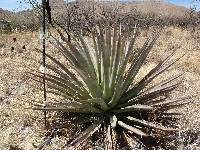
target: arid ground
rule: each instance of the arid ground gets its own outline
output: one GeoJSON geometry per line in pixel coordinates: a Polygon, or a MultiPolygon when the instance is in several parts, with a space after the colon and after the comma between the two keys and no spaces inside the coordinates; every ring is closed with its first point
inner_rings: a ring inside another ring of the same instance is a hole
{"type": "MultiPolygon", "coordinates": [[[[32,33],[22,33],[4,34],[0,36],[0,114],[0,150],[34,150],[44,139],[45,135],[43,115],[43,112],[38,111],[34,111],[31,109],[34,105],[43,101],[43,91],[39,90],[42,86],[33,80],[30,73],[39,70],[41,55],[34,51],[35,48],[41,48],[38,33],[34,32],[32,33]],[[12,38],[17,38],[15,43],[12,38]],[[25,49],[21,48],[25,45],[25,49]]],[[[174,111],[180,112],[184,113],[179,122],[180,134],[176,136],[178,137],[182,143],[179,149],[195,150],[200,149],[200,40],[194,37],[189,30],[183,30],[179,28],[170,27],[163,29],[159,38],[149,56],[148,60],[144,65],[140,72],[140,76],[138,78],[143,76],[149,69],[176,49],[176,53],[173,59],[178,57],[184,55],[178,62],[161,76],[155,79],[156,82],[178,73],[184,73],[180,79],[182,82],[176,91],[172,92],[171,95],[175,97],[191,96],[191,103],[174,111]]],[[[47,149],[59,149],[68,140],[63,136],[53,138],[50,145],[45,148],[47,149]]],[[[137,41],[136,48],[141,46],[148,32],[149,31],[143,31],[137,41]]],[[[56,51],[48,47],[48,52],[56,51]]],[[[47,116],[51,117],[52,113],[47,116]]]]}

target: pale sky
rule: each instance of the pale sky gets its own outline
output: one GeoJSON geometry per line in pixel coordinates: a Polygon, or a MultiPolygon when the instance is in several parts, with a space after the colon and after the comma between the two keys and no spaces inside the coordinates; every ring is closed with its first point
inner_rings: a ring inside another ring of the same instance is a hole
{"type": "MultiPolygon", "coordinates": [[[[2,8],[6,10],[16,11],[20,11],[31,7],[31,5],[24,2],[25,1],[29,1],[27,0],[0,0],[0,8],[2,8]],[[19,2],[22,1],[21,3],[19,2]]],[[[184,6],[188,8],[189,8],[195,4],[194,1],[196,0],[164,0],[166,1],[180,6],[184,6]]],[[[40,2],[42,0],[35,0],[40,2]]],[[[132,1],[130,0],[125,0],[128,1],[132,1]]],[[[68,0],[71,1],[73,0],[68,0]]],[[[200,1],[199,4],[200,6],[200,1]]],[[[122,1],[124,0],[120,0],[122,1]]]]}

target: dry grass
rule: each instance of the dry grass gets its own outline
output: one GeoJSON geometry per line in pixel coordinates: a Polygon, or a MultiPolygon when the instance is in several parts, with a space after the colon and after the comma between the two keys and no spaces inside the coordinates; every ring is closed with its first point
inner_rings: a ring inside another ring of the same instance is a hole
{"type": "MultiPolygon", "coordinates": [[[[0,133],[1,137],[0,144],[0,149],[4,150],[11,149],[15,149],[30,150],[35,149],[35,146],[39,145],[43,139],[45,132],[43,125],[43,113],[26,109],[43,100],[43,93],[39,90],[40,86],[32,80],[29,73],[33,70],[38,70],[41,56],[34,51],[34,48],[39,48],[40,46],[37,33],[17,33],[19,34],[3,35],[0,38],[0,45],[4,44],[4,50],[1,50],[0,71],[1,75],[0,86],[0,133]],[[18,44],[12,42],[13,37],[16,37],[18,44]],[[21,50],[21,45],[25,44],[26,50],[21,50]],[[15,49],[12,53],[11,51],[12,45],[15,49]]],[[[185,144],[179,149],[200,149],[200,138],[191,138],[196,134],[200,137],[200,92],[200,71],[199,67],[200,63],[200,44],[192,38],[189,31],[171,27],[164,29],[161,35],[153,49],[148,60],[145,64],[144,68],[139,72],[142,77],[150,68],[172,51],[171,49],[177,49],[176,57],[180,56],[185,53],[184,57],[168,71],[164,73],[161,77],[157,78],[155,82],[174,74],[183,72],[182,83],[180,87],[172,94],[175,96],[180,96],[189,95],[193,96],[193,101],[191,104],[177,110],[184,114],[180,121],[180,128],[181,130],[179,138],[185,144]],[[186,132],[185,131],[189,129],[192,133],[186,132]]],[[[55,149],[60,149],[61,145],[66,142],[66,138],[61,136],[53,139],[51,145],[46,148],[51,150],[55,149]]],[[[144,36],[146,36],[145,30],[137,42],[137,48],[143,42],[144,36]]]]}

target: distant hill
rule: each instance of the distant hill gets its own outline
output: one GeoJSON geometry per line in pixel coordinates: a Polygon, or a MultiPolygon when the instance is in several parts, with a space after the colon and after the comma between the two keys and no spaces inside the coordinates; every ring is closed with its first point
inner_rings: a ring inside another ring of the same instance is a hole
{"type": "MultiPolygon", "coordinates": [[[[173,4],[155,0],[153,1],[147,1],[149,0],[139,2],[134,1],[130,2],[107,0],[79,0],[72,2],[67,3],[63,0],[50,0],[50,4],[52,7],[52,15],[53,17],[57,17],[63,15],[64,17],[63,13],[66,13],[67,8],[75,6],[75,5],[79,7],[80,10],[84,10],[88,7],[91,7],[88,9],[94,8],[95,10],[93,13],[97,14],[109,8],[115,8],[121,11],[121,13],[127,13],[131,14],[136,12],[143,15],[147,14],[151,14],[157,16],[161,18],[176,18],[181,19],[185,17],[185,15],[189,14],[190,10],[182,6],[178,6],[173,4]]],[[[0,10],[0,20],[4,19],[5,20],[13,22],[13,21],[18,23],[16,24],[24,24],[28,22],[37,23],[38,23],[38,17],[36,17],[38,13],[35,9],[22,11],[18,12],[13,12],[1,9],[0,10]]]]}
{"type": "Polygon", "coordinates": [[[184,7],[175,5],[170,3],[160,2],[145,1],[143,2],[134,2],[126,3],[125,9],[128,10],[130,10],[134,8],[139,11],[143,12],[144,13],[154,13],[158,15],[173,17],[175,16],[178,17],[182,17],[190,10],[184,7]]]}
{"type": "MultiPolygon", "coordinates": [[[[130,2],[110,0],[78,0],[75,2],[71,2],[67,4],[69,5],[80,4],[80,6],[84,6],[85,7],[93,5],[95,5],[98,10],[98,8],[99,6],[110,7],[122,8],[124,11],[128,12],[134,9],[135,10],[145,14],[148,13],[153,13],[159,16],[176,17],[184,17],[185,14],[189,12],[189,9],[185,7],[181,6],[174,5],[174,4],[161,1],[155,1],[157,0],[151,1],[147,1],[149,0],[138,2],[140,1],[132,1],[130,2]]],[[[51,2],[51,6],[53,7],[55,12],[59,12],[66,8],[67,3],[62,0],[52,0],[51,2]]]]}
{"type": "MultiPolygon", "coordinates": [[[[108,6],[110,5],[114,7],[120,7],[124,9],[126,11],[130,11],[134,9],[140,12],[145,13],[154,13],[158,15],[172,17],[182,17],[187,13],[189,12],[189,8],[188,10],[186,7],[174,5],[174,4],[158,1],[149,1],[135,2],[137,1],[129,2],[124,2],[108,0],[107,1],[101,0],[78,0],[80,1],[72,2],[68,3],[68,5],[71,5],[75,3],[81,3],[85,5],[95,5],[108,6]]],[[[30,17],[34,17],[34,12],[33,14],[32,10],[28,10],[17,12],[13,12],[5,10],[4,11],[1,7],[0,9],[0,19],[8,19],[13,20],[14,18],[21,19],[29,19],[30,17]]],[[[50,3],[53,8],[55,14],[58,12],[62,12],[64,7],[66,7],[67,3],[62,0],[51,0],[50,3]]]]}
{"type": "Polygon", "coordinates": [[[34,10],[26,10],[18,12],[14,12],[6,10],[0,9],[0,20],[4,20],[10,22],[10,25],[12,29],[15,28],[21,28],[21,26],[25,26],[31,30],[33,30],[37,29],[39,24],[39,19],[35,16],[37,16],[37,12],[34,10]]]}
{"type": "Polygon", "coordinates": [[[1,7],[0,10],[0,17],[1,21],[3,19],[10,21],[16,20],[23,21],[21,20],[31,19],[35,17],[34,15],[34,11],[32,10],[26,10],[18,12],[14,12],[6,10],[3,10],[1,7]]]}

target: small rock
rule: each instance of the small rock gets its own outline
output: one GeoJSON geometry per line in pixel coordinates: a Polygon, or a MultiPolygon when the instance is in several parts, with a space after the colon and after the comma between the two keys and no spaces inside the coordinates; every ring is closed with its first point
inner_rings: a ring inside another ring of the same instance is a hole
{"type": "Polygon", "coordinates": [[[22,148],[21,148],[17,145],[10,145],[10,146],[9,150],[22,150],[22,148]]]}
{"type": "Polygon", "coordinates": [[[21,83],[23,84],[18,83],[20,84],[17,84],[15,88],[13,89],[12,93],[13,95],[18,94],[19,95],[23,95],[27,92],[28,88],[27,84],[21,83]]]}

